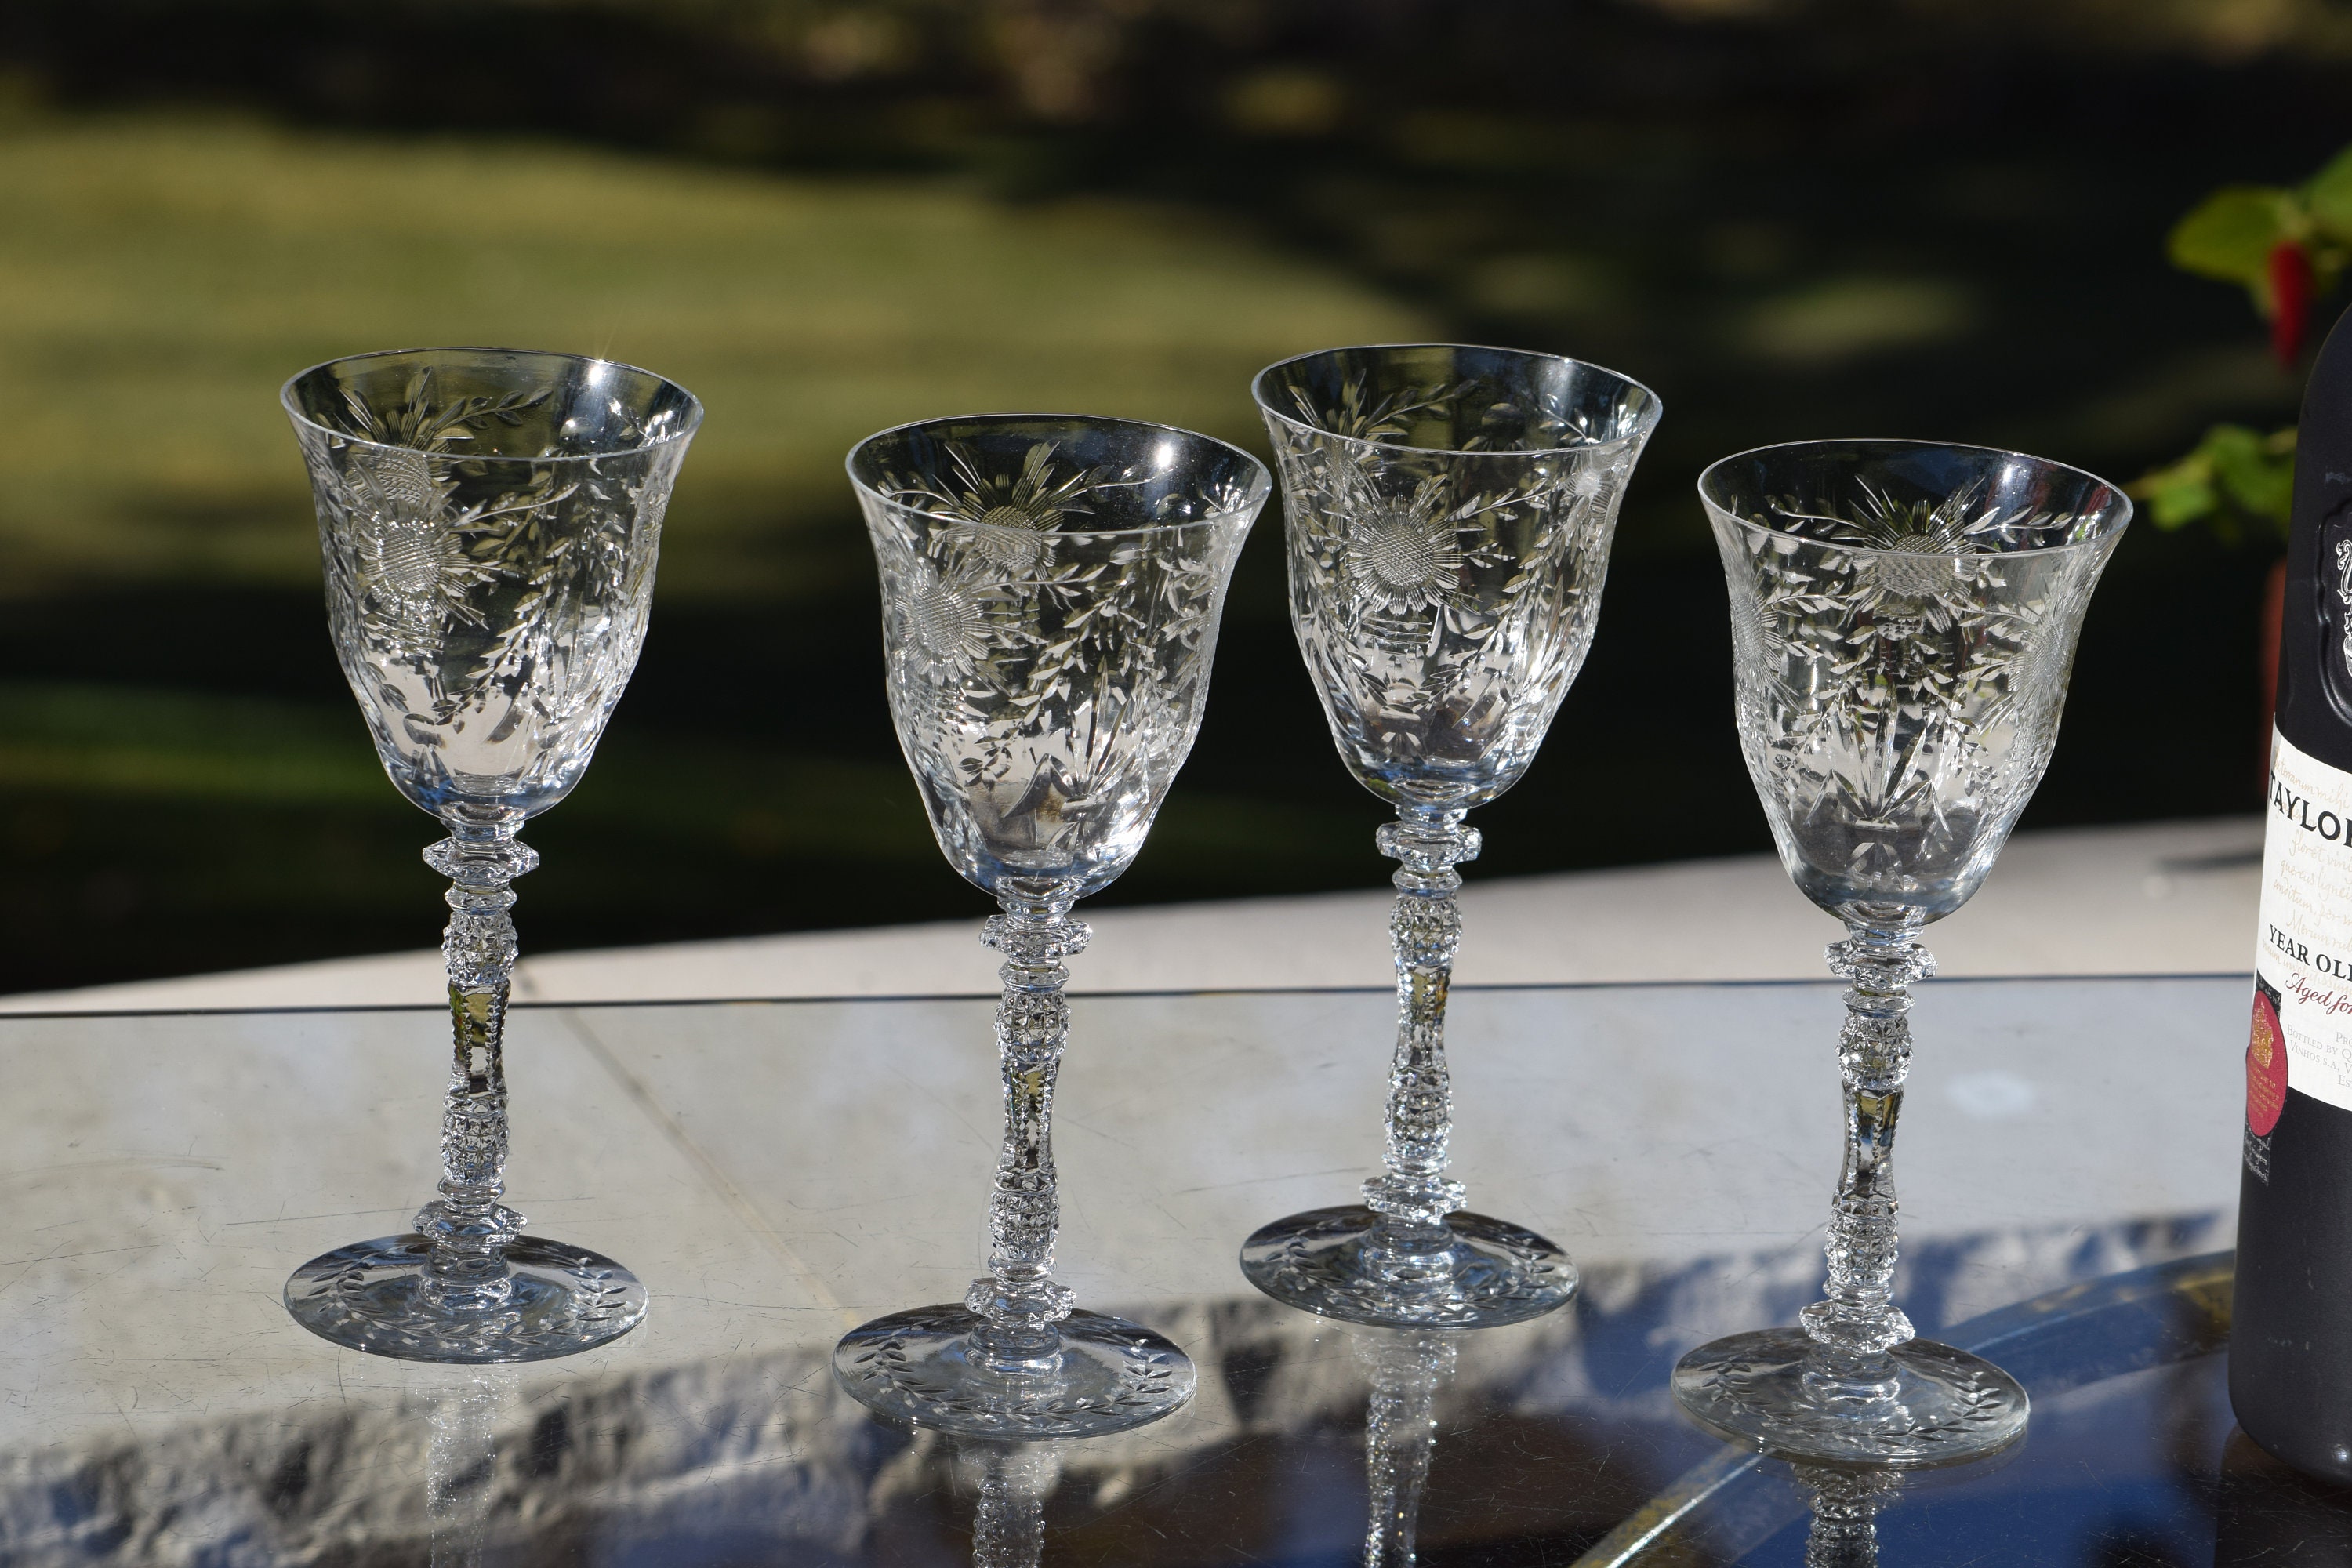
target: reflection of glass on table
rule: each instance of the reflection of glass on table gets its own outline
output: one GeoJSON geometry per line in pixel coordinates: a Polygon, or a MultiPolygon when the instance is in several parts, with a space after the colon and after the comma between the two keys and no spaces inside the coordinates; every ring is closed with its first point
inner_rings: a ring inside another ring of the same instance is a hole
{"type": "MultiPolygon", "coordinates": [[[[586,1561],[760,1561],[966,1568],[975,1502],[946,1439],[880,1426],[830,1381],[829,1347],[845,1322],[961,1284],[975,1222],[965,1198],[993,1165],[988,999],[515,1009],[509,1036],[542,1110],[518,1130],[519,1202],[568,1238],[632,1261],[658,1300],[637,1331],[580,1358],[516,1369],[492,1426],[497,1464],[478,1548],[486,1565],[555,1546],[586,1561]],[[876,1079],[907,1087],[886,1109],[876,1079]]],[[[409,1046],[446,1025],[418,1008],[344,1013],[0,1019],[0,1064],[21,1110],[5,1161],[0,1423],[0,1562],[105,1563],[156,1540],[298,1563],[363,1547],[382,1562],[429,1560],[428,1428],[417,1365],[343,1352],[288,1323],[274,1297],[279,1260],[400,1214],[432,1151],[411,1141],[414,1102],[438,1100],[438,1065],[409,1046]],[[286,1129],[334,1128],[333,1164],[286,1129]]],[[[1529,1194],[1528,1220],[1574,1242],[1587,1281],[1577,1310],[1465,1337],[1416,1520],[1423,1562],[1508,1555],[1573,1563],[1633,1520],[1717,1543],[1717,1563],[1790,1562],[1808,1501],[1786,1479],[1747,1470],[1701,1498],[1675,1489],[1722,1452],[1673,1411],[1664,1377],[1679,1347],[1800,1305],[1817,1280],[1818,1162],[1769,1157],[1788,1128],[1832,1124],[1811,1073],[1758,1086],[1735,1108],[1685,1088],[1752,1058],[1806,1060],[1839,1003],[1832,984],[1459,989],[1452,1017],[1488,1066],[1461,1090],[1468,1177],[1529,1194]]],[[[2242,1088],[2238,1062],[2209,1043],[2242,1021],[2242,980],[1945,982],[1919,1004],[1969,1072],[2015,1074],[2036,1089],[1994,1107],[1926,1091],[1906,1115],[1967,1120],[1986,1157],[1973,1192],[1954,1182],[1906,1245],[1906,1299],[1922,1327],[2010,1367],[2033,1390],[2037,1420],[2020,1463],[1948,1489],[1918,1486],[1877,1519],[1883,1562],[1914,1568],[1950,1543],[2000,1539],[2061,1562],[2126,1531],[2189,1563],[2213,1555],[2227,1278],[2209,1268],[2113,1283],[2086,1304],[2082,1284],[2227,1244],[2236,1150],[2196,1135],[2242,1088]],[[2160,1093],[2135,1101],[2094,1043],[2114,1037],[2160,1093]],[[1967,1321],[2059,1287],[2073,1301],[2011,1310],[1980,1338],[1967,1321]],[[2099,1095],[2120,1096],[2127,1128],[2083,1112],[2099,1095]]],[[[1297,1207],[1365,1157],[1352,1113],[1378,1114],[1382,1085],[1284,1045],[1378,1037],[1394,1003],[1387,992],[1074,997],[1073,1024],[1098,1055],[1061,1103],[1074,1287],[1184,1347],[1202,1370],[1194,1404],[1153,1426],[1066,1446],[1042,1567],[1361,1559],[1371,1498],[1364,1440],[1371,1379],[1342,1327],[1263,1299],[1234,1272],[1231,1242],[1271,1205],[1297,1207]],[[1312,1095],[1332,1114],[1277,1124],[1312,1095]]],[[[462,1544],[467,1517],[445,1510],[444,1542],[462,1544]]],[[[448,1485],[444,1510],[481,1494],[448,1485]]]]}
{"type": "Polygon", "coordinates": [[[1349,1335],[1369,1384],[1364,1437],[1368,1491],[1368,1519],[1362,1560],[1368,1568],[1409,1568],[1415,1562],[1419,1510],[1429,1477],[1436,1434],[1435,1397],[1457,1364],[1459,1334],[1443,1331],[1360,1328],[1349,1335]]]}

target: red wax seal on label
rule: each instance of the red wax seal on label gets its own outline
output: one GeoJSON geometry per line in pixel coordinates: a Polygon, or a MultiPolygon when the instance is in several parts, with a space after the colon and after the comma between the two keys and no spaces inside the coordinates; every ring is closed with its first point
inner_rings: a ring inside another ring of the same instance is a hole
{"type": "Polygon", "coordinates": [[[2285,1045],[2277,1015],[2268,997],[2257,990],[2254,995],[2250,1040],[2246,1059],[2247,1086],[2246,1121],[2249,1131],[2259,1136],[2269,1135],[2280,1118],[2288,1084],[2288,1068],[2285,1045]]]}

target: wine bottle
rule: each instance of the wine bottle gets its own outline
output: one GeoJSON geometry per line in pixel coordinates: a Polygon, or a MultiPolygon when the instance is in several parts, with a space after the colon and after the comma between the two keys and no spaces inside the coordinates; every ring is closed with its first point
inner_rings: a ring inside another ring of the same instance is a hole
{"type": "Polygon", "coordinates": [[[2328,336],[2305,392],[2288,551],[2246,1081],[2244,1139],[2229,1392],[2242,1428],[2265,1450],[2297,1471],[2335,1482],[2352,1482],[2352,330],[2350,314],[2328,336]]]}

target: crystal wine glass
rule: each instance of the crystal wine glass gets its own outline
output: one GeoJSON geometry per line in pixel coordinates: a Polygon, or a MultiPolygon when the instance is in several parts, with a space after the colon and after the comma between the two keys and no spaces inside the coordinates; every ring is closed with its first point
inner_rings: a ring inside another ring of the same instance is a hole
{"type": "Polygon", "coordinates": [[[1832,971],[1851,980],[1841,1046],[1846,1132],[1843,1165],[1828,1231],[1826,1298],[1803,1310],[1801,1326],[1738,1334],[1695,1350],[1676,1366],[1672,1385],[1683,1409],[1714,1431],[1786,1458],[1835,1463],[1940,1464],[2000,1447],[2025,1425],[2028,1397],[2014,1379],[1980,1358],[1919,1338],[1890,1300],[1897,1230],[1890,1152],[1909,1060],[1909,984],[1934,972],[1918,930],[1959,908],[1981,884],[2052,754],[2083,612],[2132,511],[2120,490],[2080,470],[2011,452],[1906,441],[1836,441],[1768,447],[1722,459],[1698,481],[1729,580],[1738,733],[1784,865],[1800,889],[1851,933],[1827,951],[1832,971]]]}
{"type": "Polygon", "coordinates": [[[1521,1321],[1556,1309],[1572,1296],[1578,1273],[1558,1247],[1523,1227],[1463,1211],[1464,1187],[1446,1176],[1452,1102],[1442,1031],[1459,928],[1457,865],[1477,856],[1481,838],[1462,818],[1516,783],[1529,764],[1590,647],[1622,489],[1662,411],[1656,395],[1622,375],[1560,356],[1445,344],[1329,350],[1271,365],[1254,383],[1285,485],[1292,622],[1342,758],[1356,777],[1398,813],[1377,835],[1380,851],[1401,861],[1391,931],[1401,1013],[1387,1107],[1386,1173],[1364,1184],[1364,1205],[1309,1211],[1265,1226],[1244,1244],[1243,1271],[1263,1291],[1293,1306],[1352,1322],[1401,1327],[1485,1327],[1521,1321]]]}
{"type": "Polygon", "coordinates": [[[996,1025],[1007,1120],[988,1216],[990,1276],[975,1280],[962,1303],[903,1310],[856,1328],[836,1347],[835,1371],[852,1394],[887,1416],[978,1436],[1069,1436],[1130,1427],[1169,1414],[1192,1395],[1194,1368],[1176,1345],[1139,1325],[1074,1309],[1072,1292],[1051,1277],[1058,1214],[1049,1115],[1068,1023],[1064,960],[1083,951],[1089,933],[1071,906],[1112,881],[1133,859],[1198,730],[1227,583],[1243,541],[1271,488],[1263,465],[1227,444],[1165,426],[1082,416],[994,416],[939,420],[886,431],[858,445],[847,461],[880,567],[888,698],[904,752],[946,858],[1003,906],[982,936],[1006,957],[996,1025]]]}
{"type": "Polygon", "coordinates": [[[455,1042],[442,1137],[440,1194],[416,1215],[416,1233],[353,1243],[307,1263],[287,1282],[285,1304],[304,1327],[349,1348],[424,1362],[485,1363],[535,1360],[584,1350],[629,1331],[646,1311],[645,1289],[622,1267],[591,1251],[520,1234],[524,1216],[500,1204],[509,1139],[501,1035],[517,949],[509,882],[539,863],[517,831],[574,787],[632,671],[645,635],[663,511],[703,408],[685,389],[641,369],[569,354],[446,348],[368,354],[330,362],[294,376],[281,393],[308,466],[320,526],[331,630],[341,664],[394,786],[450,830],[424,858],[451,882],[444,944],[455,1042]]]}

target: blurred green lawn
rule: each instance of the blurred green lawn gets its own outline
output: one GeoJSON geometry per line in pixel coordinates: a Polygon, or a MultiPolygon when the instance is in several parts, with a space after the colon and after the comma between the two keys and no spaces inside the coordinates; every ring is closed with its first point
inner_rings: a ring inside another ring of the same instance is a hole
{"type": "MultiPolygon", "coordinates": [[[[712,409],[677,490],[646,655],[585,783],[530,831],[546,862],[521,888],[523,940],[532,950],[942,916],[985,908],[932,847],[883,707],[871,563],[839,464],[859,436],[926,415],[1018,407],[1129,414],[1261,444],[1245,383],[1268,360],[1329,343],[1439,336],[1556,349],[1623,366],[1663,392],[1669,416],[1632,489],[1593,655],[1528,779],[1480,815],[1487,876],[1762,848],[1766,838],[1733,741],[1719,573],[1687,487],[1706,460],[1759,441],[1865,429],[2014,445],[2127,477],[2181,448],[2207,419],[2288,417],[2294,381],[2268,365],[2242,299],[2165,268],[2163,228],[2200,189],[2252,168],[2253,123],[2195,154],[2140,149],[2158,110],[2109,137],[2032,124],[1868,135],[1861,110],[1785,105],[1780,142],[1740,116],[1690,122],[1671,133],[1501,121],[1459,146],[1422,126],[1399,147],[1198,143],[1178,126],[1160,154],[1076,129],[1047,148],[1073,170],[1054,197],[1014,198],[996,175],[782,174],[506,135],[360,134],[189,111],[0,113],[0,992],[432,943],[443,911],[416,850],[436,832],[383,782],[328,649],[302,468],[274,395],[291,372],[336,353],[432,342],[494,342],[604,353],[677,376],[712,409]],[[1077,194],[1103,187],[1195,193],[1192,205],[1077,194]]],[[[2060,751],[2029,824],[2245,808],[2259,777],[2252,670],[2260,553],[2136,529],[2094,607],[2060,751]]],[[[1238,572],[1202,741],[1138,862],[1107,900],[1379,886],[1375,804],[1339,768],[1286,628],[1279,549],[1261,538],[1238,572]]]]}
{"type": "Polygon", "coordinates": [[[337,353],[435,343],[492,343],[593,353],[659,370],[698,393],[711,411],[679,487],[664,547],[664,594],[794,595],[839,589],[843,551],[800,536],[849,519],[839,463],[848,445],[875,428],[933,415],[999,408],[1075,409],[1137,416],[1252,439],[1246,378],[1272,358],[1335,342],[1412,338],[1429,323],[1347,279],[1259,248],[1196,214],[1097,202],[1014,207],[950,182],[800,178],[702,168],[579,148],[499,141],[395,141],[285,132],[236,120],[143,117],[17,125],[0,147],[0,556],[15,591],[99,578],[306,581],[316,569],[300,468],[274,395],[292,372],[337,353]]]}
{"type": "MultiPolygon", "coordinates": [[[[0,601],[10,605],[0,668],[0,990],[431,942],[440,917],[416,849],[435,833],[385,783],[329,659],[303,471],[275,395],[288,374],[328,356],[387,346],[478,342],[592,352],[656,368],[697,391],[711,409],[668,514],[648,668],[667,654],[668,677],[625,703],[587,784],[534,832],[549,868],[524,888],[527,938],[541,946],[934,914],[960,900],[889,743],[872,649],[871,568],[840,462],[858,437],[909,418],[991,408],[1079,409],[1167,421],[1257,443],[1245,380],[1269,360],[1323,343],[1423,335],[1428,323],[1348,279],[1262,248],[1201,215],[1104,200],[1013,205],[949,179],[782,177],[526,141],[387,139],[291,132],[235,118],[151,114],[15,123],[0,142],[0,601]],[[814,902],[778,890],[780,873],[829,886],[814,902]]],[[[1309,859],[1326,827],[1308,805],[1195,793],[1171,805],[1154,842],[1171,865],[1286,842],[1309,859]]]]}

